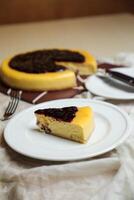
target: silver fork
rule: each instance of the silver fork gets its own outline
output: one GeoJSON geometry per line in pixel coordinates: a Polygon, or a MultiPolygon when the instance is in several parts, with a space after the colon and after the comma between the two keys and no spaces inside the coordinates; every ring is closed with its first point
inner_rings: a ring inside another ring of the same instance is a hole
{"type": "Polygon", "coordinates": [[[11,118],[11,117],[15,112],[17,108],[19,101],[21,97],[21,93],[23,92],[19,91],[16,91],[15,93],[15,91],[12,93],[10,93],[10,100],[5,111],[3,115],[3,118],[1,120],[3,121],[8,119],[11,118]]]}

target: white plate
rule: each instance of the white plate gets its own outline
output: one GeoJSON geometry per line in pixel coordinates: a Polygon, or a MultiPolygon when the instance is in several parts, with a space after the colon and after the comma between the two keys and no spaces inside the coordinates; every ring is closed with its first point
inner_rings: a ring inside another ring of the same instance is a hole
{"type": "MultiPolygon", "coordinates": [[[[85,84],[87,89],[92,93],[98,96],[107,97],[105,98],[113,99],[130,100],[134,99],[134,87],[131,87],[114,79],[107,78],[101,77],[94,75],[87,79],[85,84]]],[[[117,69],[113,71],[118,71],[124,73],[125,73],[132,76],[133,75],[134,77],[134,69],[127,69],[129,68],[125,69],[117,69]]]]}
{"type": "Polygon", "coordinates": [[[39,104],[31,107],[21,112],[11,119],[5,129],[4,133],[4,137],[7,143],[11,148],[20,153],[27,156],[38,159],[58,161],[77,160],[95,156],[106,152],[116,147],[125,140],[128,135],[130,131],[130,122],[127,114],[123,112],[115,106],[107,103],[85,99],[66,99],[62,100],[57,100],[39,104]],[[48,134],[44,134],[38,130],[36,124],[36,120],[33,112],[37,109],[44,108],[61,107],[63,106],[90,106],[93,108],[95,115],[95,123],[96,127],[92,135],[87,144],[82,144],[64,139],[54,136],[48,134]]]}

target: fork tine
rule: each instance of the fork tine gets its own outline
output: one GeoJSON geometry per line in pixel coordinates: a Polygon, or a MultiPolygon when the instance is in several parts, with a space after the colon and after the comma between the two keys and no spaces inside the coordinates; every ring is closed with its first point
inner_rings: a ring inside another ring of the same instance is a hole
{"type": "Polygon", "coordinates": [[[14,104],[15,99],[14,94],[14,92],[12,96],[10,96],[10,100],[9,105],[5,111],[4,116],[5,117],[7,117],[11,115],[11,111],[14,104]]]}
{"type": "Polygon", "coordinates": [[[5,111],[6,114],[10,108],[12,101],[9,101],[8,105],[5,111]]]}
{"type": "Polygon", "coordinates": [[[10,95],[10,100],[7,107],[5,111],[5,114],[4,115],[9,112],[10,109],[12,105],[13,99],[12,95],[11,97],[10,95]]]}
{"type": "Polygon", "coordinates": [[[17,108],[19,101],[21,98],[22,91],[12,92],[12,95],[11,92],[10,90],[10,94],[7,95],[10,95],[10,99],[6,109],[5,111],[2,119],[0,119],[2,121],[9,119],[15,112],[17,108]]]}
{"type": "Polygon", "coordinates": [[[9,104],[5,112],[4,117],[4,118],[8,118],[12,115],[13,115],[16,110],[17,107],[20,99],[21,97],[21,91],[17,92],[14,92],[11,97],[9,104]]]}
{"type": "Polygon", "coordinates": [[[8,112],[9,113],[13,114],[12,113],[12,112],[14,109],[15,104],[17,99],[16,94],[15,92],[12,97],[12,103],[8,112]]]}
{"type": "Polygon", "coordinates": [[[17,92],[16,96],[16,100],[15,105],[12,112],[13,113],[16,111],[18,104],[21,98],[22,92],[21,90],[17,92]]]}
{"type": "Polygon", "coordinates": [[[14,103],[10,112],[11,112],[12,115],[14,112],[15,112],[18,105],[20,99],[20,95],[18,91],[17,94],[16,94],[14,99],[14,103]]]}
{"type": "Polygon", "coordinates": [[[12,100],[12,104],[8,112],[11,114],[13,114],[15,111],[19,102],[19,92],[15,92],[13,95],[12,100]]]}

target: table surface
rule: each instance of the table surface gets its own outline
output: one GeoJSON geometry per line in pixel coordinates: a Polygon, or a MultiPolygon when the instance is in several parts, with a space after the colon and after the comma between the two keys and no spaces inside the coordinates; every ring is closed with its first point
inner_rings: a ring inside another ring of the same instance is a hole
{"type": "Polygon", "coordinates": [[[102,16],[88,17],[72,19],[66,19],[62,20],[50,21],[31,23],[18,24],[10,25],[0,25],[0,59],[1,59],[19,52],[24,52],[30,50],[42,48],[53,48],[57,47],[62,48],[69,48],[84,49],[88,50],[97,57],[104,56],[113,56],[119,52],[130,52],[134,51],[133,38],[134,40],[134,15],[126,13],[123,14],[109,15],[102,16]]]}

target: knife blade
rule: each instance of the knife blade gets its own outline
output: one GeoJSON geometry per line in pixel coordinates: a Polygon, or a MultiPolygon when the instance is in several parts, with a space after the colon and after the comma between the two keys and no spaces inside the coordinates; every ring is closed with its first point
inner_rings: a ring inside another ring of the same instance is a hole
{"type": "Polygon", "coordinates": [[[116,71],[114,71],[110,69],[101,69],[99,70],[98,70],[100,75],[104,75],[102,76],[106,77],[104,76],[109,77],[115,79],[124,83],[132,87],[134,87],[134,77],[132,77],[123,73],[116,71]]]}

